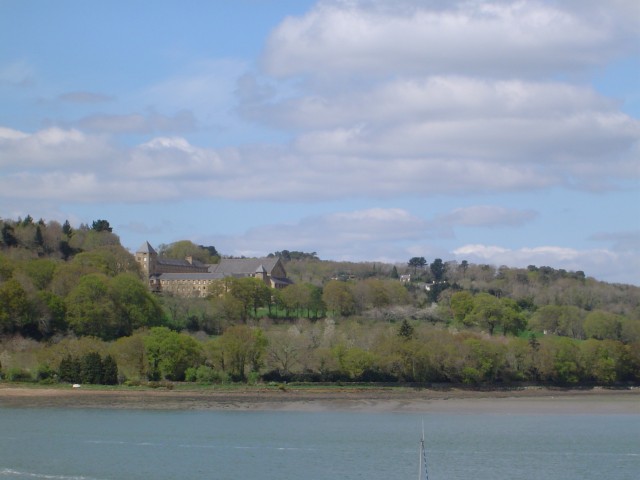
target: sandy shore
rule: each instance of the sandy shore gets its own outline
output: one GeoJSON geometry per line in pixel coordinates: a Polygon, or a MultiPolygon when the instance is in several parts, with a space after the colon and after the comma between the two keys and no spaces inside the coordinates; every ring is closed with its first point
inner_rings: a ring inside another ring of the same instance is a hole
{"type": "Polygon", "coordinates": [[[65,386],[50,388],[21,387],[2,385],[0,389],[0,407],[109,408],[183,410],[244,410],[303,411],[307,412],[334,411],[445,413],[534,414],[640,414],[640,388],[617,390],[597,388],[582,390],[531,388],[513,390],[475,391],[455,389],[437,390],[428,389],[331,387],[327,388],[288,388],[284,390],[264,387],[224,389],[135,389],[121,388],[110,390],[98,390],[65,386]]]}

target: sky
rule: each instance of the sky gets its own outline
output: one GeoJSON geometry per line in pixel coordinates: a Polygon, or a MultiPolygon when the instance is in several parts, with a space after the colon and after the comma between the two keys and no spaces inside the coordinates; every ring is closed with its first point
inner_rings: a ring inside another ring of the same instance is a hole
{"type": "Polygon", "coordinates": [[[324,260],[406,262],[413,256],[517,267],[532,265],[579,270],[602,281],[640,284],[640,3],[635,0],[446,1],[442,0],[298,0],[170,1],[0,0],[0,218],[35,217],[78,225],[106,218],[125,247],[134,252],[145,240],[156,246],[182,240],[212,246],[225,255],[261,256],[286,249],[317,253],[324,260]]]}

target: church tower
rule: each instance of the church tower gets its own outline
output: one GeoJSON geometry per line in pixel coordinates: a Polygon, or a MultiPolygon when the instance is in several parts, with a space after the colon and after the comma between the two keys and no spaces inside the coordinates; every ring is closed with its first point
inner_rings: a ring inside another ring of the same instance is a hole
{"type": "Polygon", "coordinates": [[[156,273],[157,267],[157,253],[149,243],[145,242],[137,251],[135,254],[135,259],[139,264],[144,275],[148,278],[156,273]]]}

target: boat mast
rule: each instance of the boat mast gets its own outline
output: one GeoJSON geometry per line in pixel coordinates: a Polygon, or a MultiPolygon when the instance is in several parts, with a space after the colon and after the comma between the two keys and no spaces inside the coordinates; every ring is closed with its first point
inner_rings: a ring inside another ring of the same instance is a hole
{"type": "Polygon", "coordinates": [[[428,480],[427,461],[425,444],[424,425],[424,420],[422,423],[422,435],[420,443],[420,462],[419,480],[428,480]]]}

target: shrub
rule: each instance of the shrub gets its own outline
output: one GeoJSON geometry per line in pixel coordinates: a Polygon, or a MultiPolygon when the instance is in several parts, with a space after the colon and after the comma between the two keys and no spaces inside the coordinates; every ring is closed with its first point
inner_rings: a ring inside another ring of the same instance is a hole
{"type": "Polygon", "coordinates": [[[259,378],[260,380],[260,376],[258,372],[250,372],[247,376],[247,384],[253,385],[257,385],[259,378]]]}
{"type": "Polygon", "coordinates": [[[185,370],[185,381],[188,382],[195,382],[196,380],[196,375],[197,369],[194,367],[190,367],[185,370]]]}
{"type": "Polygon", "coordinates": [[[219,384],[228,382],[228,376],[226,373],[217,371],[210,367],[205,365],[202,365],[196,368],[192,366],[185,371],[185,380],[189,382],[196,382],[200,384],[219,384]]]}
{"type": "Polygon", "coordinates": [[[7,371],[6,375],[8,381],[19,382],[32,381],[32,375],[27,371],[17,367],[12,367],[7,371]]]}
{"type": "Polygon", "coordinates": [[[173,383],[164,381],[151,381],[147,383],[147,386],[154,389],[161,388],[165,388],[168,390],[172,390],[174,387],[173,383]]]}
{"type": "Polygon", "coordinates": [[[196,370],[196,380],[198,383],[207,384],[215,383],[217,380],[217,372],[210,367],[204,365],[200,365],[196,370]]]}
{"type": "Polygon", "coordinates": [[[37,381],[42,383],[47,380],[54,380],[47,383],[57,383],[56,372],[48,365],[39,365],[36,369],[34,373],[34,379],[37,381]]]}
{"type": "Polygon", "coordinates": [[[38,382],[42,385],[53,385],[58,384],[58,380],[56,375],[41,380],[38,382]]]}
{"type": "Polygon", "coordinates": [[[463,383],[468,384],[479,384],[482,380],[482,374],[477,368],[467,366],[463,368],[462,373],[462,379],[463,383]]]}

